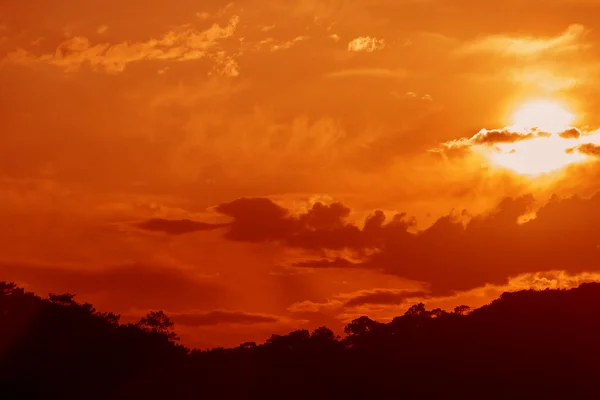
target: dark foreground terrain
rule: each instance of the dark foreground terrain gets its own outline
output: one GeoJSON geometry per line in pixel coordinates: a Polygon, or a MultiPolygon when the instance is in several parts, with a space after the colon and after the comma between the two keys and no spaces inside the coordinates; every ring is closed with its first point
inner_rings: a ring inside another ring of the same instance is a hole
{"type": "Polygon", "coordinates": [[[52,295],[44,299],[8,283],[0,283],[0,399],[370,399],[543,399],[600,398],[600,284],[589,283],[572,290],[524,291],[504,294],[489,305],[469,312],[468,307],[460,307],[450,313],[439,310],[427,311],[422,304],[411,307],[405,314],[384,325],[363,317],[348,324],[345,338],[338,338],[326,327],[313,332],[296,331],[284,336],[274,336],[262,345],[246,344],[237,348],[206,351],[190,350],[178,344],[170,319],[160,312],[151,313],[136,324],[119,324],[118,315],[97,312],[90,304],[79,304],[69,295],[52,295]]]}

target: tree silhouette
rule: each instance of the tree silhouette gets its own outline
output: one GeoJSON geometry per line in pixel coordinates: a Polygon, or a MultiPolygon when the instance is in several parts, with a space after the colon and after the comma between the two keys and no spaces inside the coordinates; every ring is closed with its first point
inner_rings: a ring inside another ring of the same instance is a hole
{"type": "Polygon", "coordinates": [[[422,316],[426,316],[427,312],[424,304],[423,303],[419,303],[417,304],[412,306],[406,311],[405,316],[417,317],[422,316]]]}
{"type": "Polygon", "coordinates": [[[62,293],[64,294],[50,294],[49,297],[49,301],[56,304],[64,306],[70,306],[76,304],[76,303],[74,299],[75,295],[67,293],[62,293]]]}
{"type": "Polygon", "coordinates": [[[379,324],[378,322],[372,320],[366,316],[362,316],[354,320],[344,328],[344,332],[348,335],[356,336],[358,337],[367,335],[370,332],[374,331],[379,324]]]}
{"type": "Polygon", "coordinates": [[[322,341],[331,341],[338,340],[339,338],[332,330],[324,326],[323,326],[314,330],[310,336],[311,340],[322,341]]]}
{"type": "Polygon", "coordinates": [[[461,305],[454,308],[454,313],[460,315],[464,315],[468,314],[471,310],[471,309],[469,306],[465,305],[461,305]]]}
{"type": "Polygon", "coordinates": [[[170,340],[176,341],[180,339],[174,331],[174,324],[172,320],[161,310],[159,311],[151,311],[136,324],[137,327],[147,332],[151,332],[159,334],[165,336],[170,340]]]}
{"type": "Polygon", "coordinates": [[[13,283],[0,282],[0,394],[7,399],[176,399],[214,398],[225,399],[345,399],[364,398],[475,399],[540,398],[553,399],[596,398],[600,378],[600,283],[587,283],[570,290],[523,291],[504,294],[486,306],[472,310],[466,306],[458,306],[450,313],[439,309],[427,310],[424,304],[416,304],[388,323],[377,322],[365,316],[353,320],[345,328],[346,337],[341,338],[325,326],[311,331],[297,330],[285,335],[273,335],[263,344],[248,342],[231,349],[190,350],[177,343],[173,322],[163,311],[151,311],[136,324],[120,324],[118,314],[97,311],[91,304],[77,302],[72,294],[52,294],[44,299],[24,290],[13,283]]]}

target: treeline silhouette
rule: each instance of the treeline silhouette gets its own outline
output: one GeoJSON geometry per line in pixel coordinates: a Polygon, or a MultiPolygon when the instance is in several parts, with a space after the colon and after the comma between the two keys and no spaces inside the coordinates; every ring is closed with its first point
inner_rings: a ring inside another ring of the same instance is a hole
{"type": "Polygon", "coordinates": [[[0,283],[0,399],[365,399],[435,399],[600,398],[600,283],[586,283],[575,289],[565,290],[523,291],[506,293],[488,305],[474,310],[462,305],[452,312],[426,309],[423,304],[414,305],[403,315],[383,324],[362,316],[346,326],[342,339],[325,327],[312,331],[300,330],[282,336],[274,335],[262,345],[246,343],[232,349],[191,350],[177,343],[172,321],[161,311],[151,312],[137,323],[120,324],[118,315],[98,312],[89,304],[76,302],[72,294],[55,294],[43,299],[10,283],[0,283]]]}

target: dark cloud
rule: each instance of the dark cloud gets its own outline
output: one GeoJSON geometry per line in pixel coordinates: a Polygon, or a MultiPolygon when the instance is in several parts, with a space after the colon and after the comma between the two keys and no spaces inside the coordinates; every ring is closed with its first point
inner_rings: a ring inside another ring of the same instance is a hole
{"type": "Polygon", "coordinates": [[[172,235],[178,235],[200,231],[205,231],[218,229],[228,225],[226,224],[212,224],[194,221],[188,219],[176,220],[171,220],[158,218],[154,218],[146,221],[135,224],[136,227],[143,230],[161,232],[172,235]]]}
{"type": "Polygon", "coordinates": [[[259,314],[253,314],[236,311],[210,311],[212,312],[200,313],[185,313],[173,315],[173,320],[178,324],[191,327],[212,326],[222,324],[236,324],[249,325],[267,323],[275,323],[280,321],[279,317],[259,314]]]}
{"type": "Polygon", "coordinates": [[[289,216],[289,211],[277,205],[269,199],[263,198],[242,198],[229,203],[222,204],[216,207],[216,211],[233,218],[230,230],[225,236],[231,240],[253,242],[261,242],[275,240],[279,240],[288,235],[292,228],[293,221],[289,216]]]}
{"type": "Polygon", "coordinates": [[[545,134],[541,135],[537,133],[531,132],[526,133],[511,131],[508,129],[496,130],[486,130],[484,129],[479,132],[469,139],[470,145],[480,145],[502,143],[514,143],[520,141],[532,139],[537,136],[544,136],[545,134]]]}
{"type": "Polygon", "coordinates": [[[577,139],[581,136],[581,132],[579,129],[575,128],[571,128],[569,129],[564,131],[560,133],[559,132],[559,137],[560,137],[564,139],[577,139]]]}
{"type": "Polygon", "coordinates": [[[257,242],[278,242],[297,247],[312,249],[341,249],[346,247],[359,248],[365,247],[364,236],[360,229],[346,220],[350,212],[348,208],[339,203],[328,205],[317,203],[307,212],[299,215],[293,215],[287,210],[277,205],[268,199],[260,198],[249,199],[244,198],[220,205],[215,210],[234,219],[226,237],[234,241],[257,242]]]}
{"type": "Polygon", "coordinates": [[[410,298],[420,297],[419,298],[427,297],[427,293],[420,291],[392,290],[394,289],[377,289],[370,292],[362,293],[351,299],[344,304],[347,307],[353,307],[370,304],[371,305],[396,305],[401,303],[410,298]]]}
{"type": "Polygon", "coordinates": [[[444,293],[475,288],[487,283],[504,285],[510,277],[525,273],[563,269],[573,273],[598,270],[597,262],[600,258],[598,247],[600,230],[600,195],[589,199],[574,198],[562,200],[555,198],[539,210],[536,218],[518,225],[517,218],[530,210],[532,197],[524,197],[504,200],[493,213],[474,218],[465,226],[449,217],[442,218],[429,228],[404,240],[387,243],[380,250],[366,261],[363,265],[382,269],[386,272],[429,284],[433,292],[444,293]]]}
{"type": "Polygon", "coordinates": [[[163,309],[176,310],[193,306],[219,306],[219,301],[224,297],[224,288],[212,280],[199,278],[189,273],[177,269],[158,266],[134,264],[113,267],[100,270],[94,270],[81,266],[76,268],[58,267],[49,265],[0,263],[0,273],[3,280],[11,280],[24,283],[35,292],[73,292],[83,299],[93,297],[94,304],[116,306],[121,310],[133,308],[144,309],[163,309]]]}
{"type": "Polygon", "coordinates": [[[328,206],[318,204],[305,214],[296,216],[266,199],[237,201],[226,206],[227,210],[236,209],[230,239],[247,241],[275,241],[285,245],[311,250],[322,249],[348,249],[363,261],[353,263],[343,258],[301,262],[295,266],[318,268],[344,267],[367,268],[427,284],[433,294],[450,294],[456,291],[468,290],[487,284],[506,284],[509,278],[525,273],[540,272],[561,269],[571,273],[576,273],[600,270],[600,194],[587,199],[577,197],[562,199],[555,197],[538,210],[536,218],[524,223],[518,223],[519,217],[532,212],[534,200],[531,196],[504,199],[492,212],[474,217],[466,223],[462,217],[452,214],[442,217],[427,229],[417,232],[408,230],[414,222],[401,213],[388,220],[382,211],[378,211],[369,216],[362,228],[345,220],[349,212],[341,203],[328,206]]]}
{"type": "Polygon", "coordinates": [[[461,149],[462,150],[468,149],[473,146],[484,145],[491,146],[504,143],[513,143],[526,140],[529,140],[540,137],[546,137],[550,135],[545,132],[533,129],[527,132],[521,132],[513,131],[508,128],[496,129],[491,130],[483,129],[470,138],[462,138],[443,143],[440,149],[436,149],[436,151],[440,151],[460,154],[461,149]]]}
{"type": "Polygon", "coordinates": [[[301,268],[311,268],[315,269],[328,268],[350,268],[359,265],[348,260],[340,257],[331,260],[326,258],[319,260],[311,260],[293,263],[291,266],[301,268]]]}
{"type": "Polygon", "coordinates": [[[572,153],[576,151],[582,154],[584,154],[590,156],[600,156],[600,145],[598,145],[591,143],[586,143],[566,150],[567,153],[572,153]]]}
{"type": "MultiPolygon", "coordinates": [[[[316,203],[305,213],[294,215],[289,211],[264,198],[252,199],[244,198],[218,206],[215,210],[234,218],[230,225],[230,230],[225,236],[231,240],[250,242],[277,242],[294,247],[309,249],[330,249],[337,250],[346,249],[361,250],[381,247],[388,237],[395,236],[401,237],[416,222],[403,213],[398,214],[388,221],[382,211],[376,211],[366,219],[362,228],[347,220],[350,214],[350,209],[339,203],[327,205],[316,203]]],[[[296,266],[317,267],[324,262],[301,263],[296,266]]],[[[338,259],[336,263],[348,265],[348,261],[338,259]]]]}

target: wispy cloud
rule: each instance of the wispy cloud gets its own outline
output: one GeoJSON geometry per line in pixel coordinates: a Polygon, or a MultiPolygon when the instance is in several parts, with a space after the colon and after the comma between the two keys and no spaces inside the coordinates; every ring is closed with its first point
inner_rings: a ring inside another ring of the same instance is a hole
{"type": "Polygon", "coordinates": [[[492,35],[479,38],[467,43],[459,49],[459,53],[466,54],[485,52],[491,52],[506,55],[534,55],[546,52],[562,52],[578,50],[587,46],[579,41],[584,36],[587,31],[583,25],[573,24],[568,27],[565,31],[558,36],[554,37],[523,37],[507,35],[492,35]]]}
{"type": "Polygon", "coordinates": [[[107,43],[92,44],[87,37],[79,36],[71,38],[60,44],[54,53],[37,56],[23,49],[8,54],[7,59],[12,62],[25,64],[40,63],[55,65],[63,68],[67,71],[77,71],[84,65],[90,65],[93,69],[113,73],[123,72],[129,64],[145,60],[159,60],[182,61],[196,60],[211,56],[218,61],[230,62],[216,50],[220,41],[232,37],[240,19],[236,16],[231,18],[228,24],[222,27],[216,24],[203,31],[199,31],[193,27],[186,25],[165,33],[161,38],[138,42],[123,42],[115,44],[107,43]]]}
{"type": "Polygon", "coordinates": [[[358,37],[349,42],[348,47],[348,51],[355,52],[371,52],[381,50],[385,47],[385,43],[384,39],[377,38],[368,36],[358,37]]]}
{"type": "Polygon", "coordinates": [[[400,69],[372,68],[361,68],[357,69],[346,69],[338,71],[333,72],[326,74],[326,77],[331,78],[359,77],[371,77],[394,78],[404,78],[408,76],[408,72],[404,70],[400,69]]]}
{"type": "Polygon", "coordinates": [[[298,43],[304,41],[308,40],[310,38],[307,36],[298,36],[290,40],[284,41],[276,40],[272,38],[269,38],[262,40],[256,44],[256,49],[260,49],[266,47],[272,52],[289,49],[298,43]]]}

